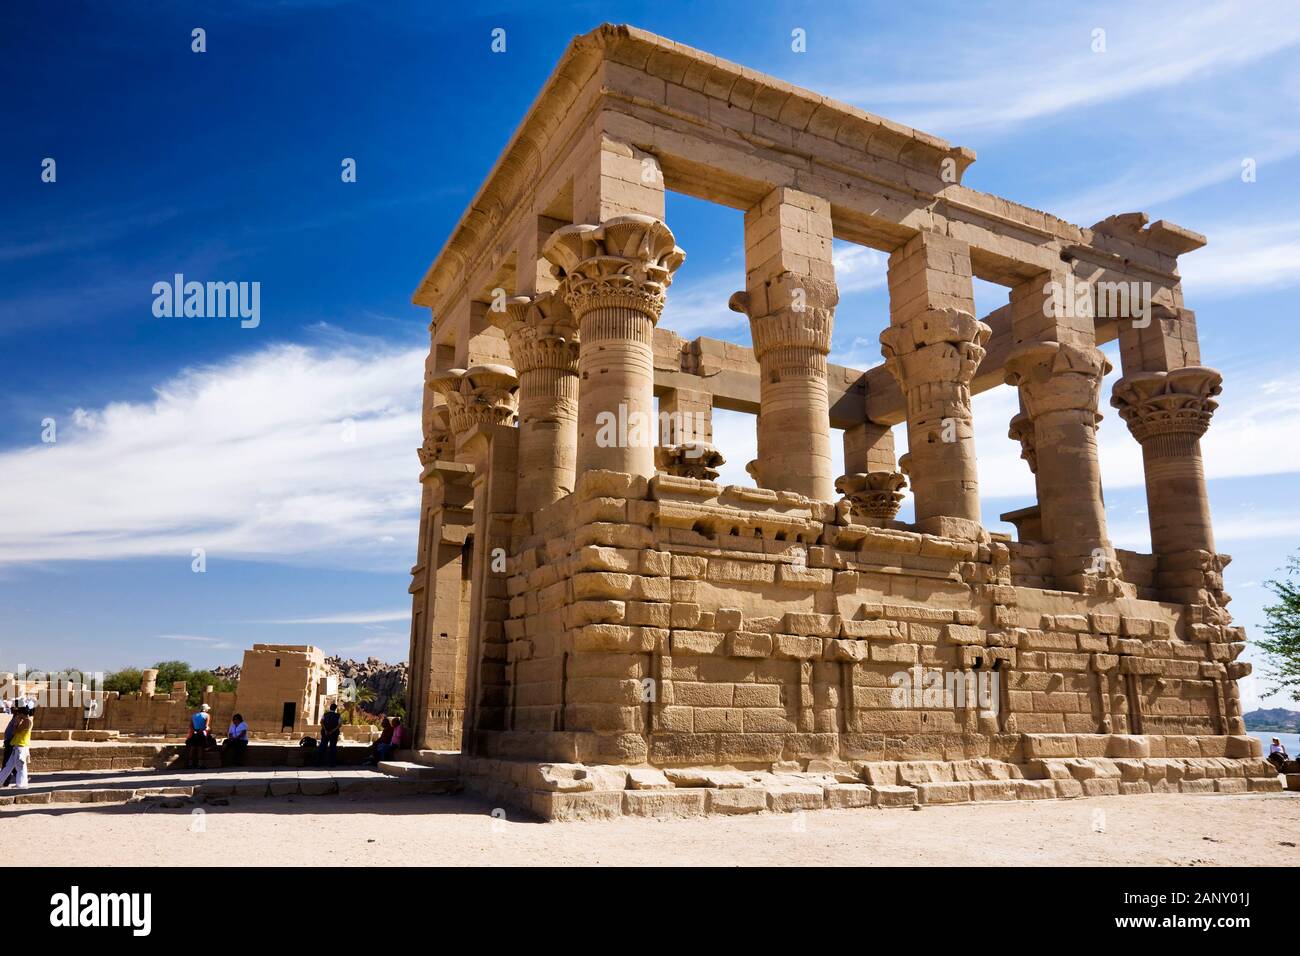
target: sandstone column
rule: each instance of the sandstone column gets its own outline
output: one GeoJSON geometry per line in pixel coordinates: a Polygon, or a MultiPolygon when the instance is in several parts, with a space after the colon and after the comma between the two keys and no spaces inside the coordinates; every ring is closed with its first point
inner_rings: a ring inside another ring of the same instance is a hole
{"type": "Polygon", "coordinates": [[[557,230],[547,242],[543,253],[554,265],[561,293],[579,325],[577,472],[602,469],[649,477],[654,475],[655,412],[652,337],[674,272],[686,257],[663,221],[644,215],[618,216],[599,225],[574,225],[557,230]]]}
{"type": "Polygon", "coordinates": [[[758,419],[756,477],[761,487],[793,492],[826,502],[834,499],[826,370],[835,307],[838,301],[831,254],[833,233],[829,202],[825,199],[780,186],[745,215],[746,291],[732,296],[730,307],[749,316],[754,354],[760,366],[760,409],[758,419]]]}
{"type": "Polygon", "coordinates": [[[1022,344],[1009,356],[1005,369],[1007,383],[1018,386],[1025,412],[1013,419],[1012,431],[1019,436],[1026,455],[1034,458],[1042,533],[1052,552],[1054,578],[1060,588],[1091,593],[1100,579],[1112,579],[1116,572],[1115,555],[1107,535],[1096,434],[1100,385],[1111,366],[1098,349],[1045,341],[1022,344]]]}
{"type": "Polygon", "coordinates": [[[876,525],[891,522],[896,518],[907,482],[905,477],[897,469],[892,428],[868,421],[844,431],[844,460],[846,474],[836,480],[835,487],[844,497],[853,522],[876,525]]]}
{"type": "Polygon", "coordinates": [[[992,331],[975,317],[969,251],[965,243],[937,234],[921,233],[890,255],[889,270],[891,326],[881,333],[882,354],[906,397],[909,449],[903,464],[913,486],[918,530],[959,537],[976,537],[980,526],[980,506],[973,429],[970,386],[992,331]]]}
{"type": "Polygon", "coordinates": [[[549,292],[540,295],[515,297],[506,303],[506,312],[493,313],[493,322],[506,332],[512,359],[519,376],[518,408],[519,430],[517,512],[526,515],[571,493],[575,483],[578,398],[578,365],[579,349],[576,322],[561,297],[549,292]]]}
{"type": "Polygon", "coordinates": [[[1206,430],[1217,404],[1214,397],[1221,393],[1221,373],[1205,366],[1192,366],[1165,371],[1129,372],[1115,384],[1111,401],[1143,449],[1152,550],[1159,560],[1159,586],[1170,598],[1192,603],[1206,603],[1207,591],[1215,593],[1215,604],[1222,600],[1221,564],[1216,554],[1199,440],[1206,430]]]}
{"type": "Polygon", "coordinates": [[[452,369],[432,376],[430,386],[447,400],[449,427],[456,441],[457,457],[473,467],[473,543],[470,574],[472,600],[469,610],[470,646],[468,650],[465,709],[465,751],[476,752],[479,746],[475,731],[501,728],[505,711],[505,650],[506,582],[503,558],[508,552],[509,538],[495,519],[513,514],[517,479],[516,377],[513,369],[502,365],[481,365],[468,370],[452,369]]]}

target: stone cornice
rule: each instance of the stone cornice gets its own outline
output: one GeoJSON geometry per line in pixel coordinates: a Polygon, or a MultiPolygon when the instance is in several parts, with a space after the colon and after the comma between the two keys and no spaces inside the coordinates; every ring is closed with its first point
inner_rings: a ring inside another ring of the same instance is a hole
{"type": "MultiPolygon", "coordinates": [[[[806,133],[861,157],[896,164],[899,189],[935,197],[936,211],[953,220],[996,223],[1033,238],[1031,246],[1050,246],[1053,259],[1059,251],[1110,262],[1121,272],[1135,271],[1176,280],[1176,256],[1203,245],[1204,237],[1164,220],[1148,226],[1141,213],[1124,214],[1083,229],[1047,213],[960,185],[961,172],[975,159],[973,151],[709,54],[629,26],[604,24],[572,41],[415,292],[413,301],[440,314],[465,280],[472,265],[482,260],[516,209],[526,205],[544,167],[553,158],[563,121],[595,90],[596,104],[627,100],[639,76],[653,83],[673,83],[758,114],[788,131],[792,140],[806,133]],[[947,161],[957,177],[946,185],[935,173],[947,161]],[[604,67],[599,86],[591,84],[604,67]]],[[[633,96],[638,103],[668,115],[673,111],[664,103],[633,96]]],[[[977,239],[973,247],[988,246],[977,239]]]]}

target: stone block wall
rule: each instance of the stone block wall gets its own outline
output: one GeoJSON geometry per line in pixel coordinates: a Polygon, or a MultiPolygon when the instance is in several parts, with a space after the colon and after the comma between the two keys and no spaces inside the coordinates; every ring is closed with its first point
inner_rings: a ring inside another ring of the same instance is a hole
{"type": "Polygon", "coordinates": [[[1047,590],[1016,585],[1011,545],[992,536],[966,542],[901,530],[838,523],[833,507],[797,495],[662,475],[649,479],[591,471],[580,478],[577,492],[536,514],[536,532],[521,518],[507,577],[496,656],[505,660],[505,695],[496,726],[479,725],[483,752],[506,756],[628,764],[760,766],[790,760],[954,759],[991,756],[1023,760],[1021,734],[1242,734],[1234,682],[1247,668],[1235,660],[1245,646],[1241,629],[1200,622],[1186,606],[1130,597],[1047,590]],[[992,706],[922,695],[934,672],[943,680],[985,682],[992,706]]]}

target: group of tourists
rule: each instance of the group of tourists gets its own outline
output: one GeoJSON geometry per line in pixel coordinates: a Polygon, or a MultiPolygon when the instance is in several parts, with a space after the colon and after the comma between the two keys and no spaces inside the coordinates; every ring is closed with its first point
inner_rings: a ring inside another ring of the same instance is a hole
{"type": "MultiPolygon", "coordinates": [[[[337,762],[337,750],[342,731],[342,717],[336,703],[331,703],[320,723],[321,731],[319,741],[303,740],[304,744],[315,743],[314,764],[334,767],[337,762]]],[[[187,769],[200,769],[204,752],[217,746],[210,727],[211,721],[210,706],[205,703],[191,716],[191,731],[186,743],[187,769]]],[[[376,765],[381,761],[390,759],[394,752],[406,745],[405,732],[400,717],[386,718],[382,721],[380,737],[371,746],[365,762],[370,765],[376,765]]],[[[223,766],[244,766],[249,739],[249,728],[241,714],[235,713],[232,718],[226,738],[221,745],[223,766]]]]}
{"type": "MultiPolygon", "coordinates": [[[[204,751],[217,747],[211,728],[210,705],[205,703],[191,716],[191,732],[186,741],[187,769],[201,769],[204,751]]],[[[236,713],[232,717],[226,738],[221,745],[221,757],[223,766],[242,766],[245,761],[250,729],[240,713],[236,713]]]]}

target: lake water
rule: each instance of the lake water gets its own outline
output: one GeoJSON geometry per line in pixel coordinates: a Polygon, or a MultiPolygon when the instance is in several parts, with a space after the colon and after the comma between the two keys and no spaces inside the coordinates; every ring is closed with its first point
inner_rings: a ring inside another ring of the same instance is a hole
{"type": "Polygon", "coordinates": [[[1300,753],[1300,735],[1293,733],[1283,733],[1263,731],[1255,731],[1250,733],[1263,742],[1263,755],[1267,757],[1272,737],[1276,736],[1293,759],[1300,753]]]}

